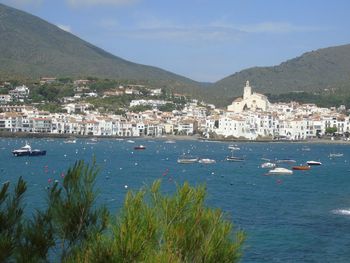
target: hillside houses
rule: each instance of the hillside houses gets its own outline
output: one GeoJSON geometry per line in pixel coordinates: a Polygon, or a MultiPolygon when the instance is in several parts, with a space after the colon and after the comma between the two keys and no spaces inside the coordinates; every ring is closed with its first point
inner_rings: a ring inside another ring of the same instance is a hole
{"type": "MultiPolygon", "coordinates": [[[[305,140],[325,135],[330,128],[336,128],[336,135],[349,137],[350,131],[350,121],[349,116],[344,114],[344,108],[339,109],[333,108],[321,108],[314,104],[300,104],[296,102],[284,103],[271,103],[263,96],[252,92],[247,81],[245,89],[245,93],[241,100],[233,102],[234,106],[230,105],[227,110],[215,109],[214,105],[210,105],[194,100],[187,102],[182,109],[165,112],[159,110],[160,106],[166,105],[174,102],[169,100],[153,99],[140,99],[131,101],[130,108],[149,105],[153,109],[137,112],[127,111],[122,115],[102,113],[95,109],[92,104],[87,103],[82,99],[77,102],[68,100],[62,106],[66,113],[51,113],[39,110],[32,106],[18,105],[0,105],[0,131],[18,132],[101,136],[134,136],[191,135],[198,134],[209,137],[248,139],[249,140],[266,139],[305,140]]],[[[125,93],[128,89],[134,91],[145,87],[135,86],[122,86],[104,93],[105,97],[111,91],[115,96],[119,92],[125,93]]],[[[18,99],[27,93],[25,86],[20,86],[15,88],[18,99]]],[[[88,91],[83,86],[87,83],[83,80],[79,83],[83,92],[88,91]]],[[[3,97],[4,102],[13,96],[3,97]]],[[[154,93],[159,94],[160,90],[154,93]]]]}

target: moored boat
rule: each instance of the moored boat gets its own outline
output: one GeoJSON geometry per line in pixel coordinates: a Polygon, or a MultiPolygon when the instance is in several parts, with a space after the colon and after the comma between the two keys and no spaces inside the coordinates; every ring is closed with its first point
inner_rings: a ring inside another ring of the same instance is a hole
{"type": "Polygon", "coordinates": [[[135,146],[134,149],[137,150],[144,150],[147,148],[143,145],[137,145],[139,146],[135,146]]]}
{"type": "Polygon", "coordinates": [[[277,163],[295,163],[297,162],[293,159],[292,159],[286,158],[288,159],[281,159],[277,160],[277,163]]]}
{"type": "Polygon", "coordinates": [[[318,161],[307,161],[306,164],[309,165],[322,165],[322,163],[318,161]]]}
{"type": "Polygon", "coordinates": [[[235,162],[240,162],[244,161],[244,158],[242,157],[229,156],[225,158],[227,159],[225,160],[235,162]]]}
{"type": "Polygon", "coordinates": [[[177,161],[177,163],[184,164],[189,164],[198,162],[199,159],[196,157],[188,157],[184,156],[180,158],[177,161]]]}
{"type": "Polygon", "coordinates": [[[13,150],[12,153],[15,157],[24,156],[39,156],[46,155],[46,150],[40,150],[36,149],[32,150],[31,146],[27,143],[25,143],[27,144],[19,149],[13,150]]]}
{"type": "Polygon", "coordinates": [[[236,145],[230,145],[229,144],[228,149],[233,150],[240,150],[240,148],[236,145]]]}
{"type": "Polygon", "coordinates": [[[292,169],[295,170],[309,170],[312,168],[308,165],[300,165],[298,166],[293,166],[292,169]]]}
{"type": "Polygon", "coordinates": [[[277,174],[293,174],[293,171],[282,167],[278,167],[274,169],[273,169],[268,172],[268,174],[272,175],[277,174]]]}
{"type": "Polygon", "coordinates": [[[342,153],[330,153],[329,156],[330,158],[339,157],[343,157],[344,154],[342,153]]]}
{"type": "Polygon", "coordinates": [[[76,143],[76,139],[67,139],[69,140],[65,140],[64,143],[67,144],[75,144],[76,143]]]}
{"type": "Polygon", "coordinates": [[[198,162],[202,164],[212,164],[217,162],[213,159],[205,158],[203,158],[198,161],[198,162]]]}
{"type": "Polygon", "coordinates": [[[261,168],[272,168],[276,167],[276,164],[274,163],[268,162],[264,162],[266,163],[261,164],[261,168]]]}

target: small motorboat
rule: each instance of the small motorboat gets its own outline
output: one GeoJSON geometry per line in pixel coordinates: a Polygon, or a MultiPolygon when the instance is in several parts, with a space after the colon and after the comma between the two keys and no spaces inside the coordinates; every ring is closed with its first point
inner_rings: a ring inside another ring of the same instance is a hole
{"type": "Polygon", "coordinates": [[[236,145],[230,145],[229,144],[228,149],[233,150],[240,150],[240,148],[236,145]]]}
{"type": "Polygon", "coordinates": [[[300,165],[298,166],[294,166],[293,165],[292,170],[309,170],[312,168],[308,165],[300,165]]]}
{"type": "Polygon", "coordinates": [[[261,164],[261,168],[275,168],[276,166],[276,164],[274,163],[268,162],[264,162],[266,163],[261,164]]]}
{"type": "Polygon", "coordinates": [[[172,144],[177,143],[173,140],[168,140],[163,143],[169,144],[172,144]]]}
{"type": "Polygon", "coordinates": [[[293,171],[285,168],[280,167],[276,167],[278,168],[273,169],[268,172],[269,175],[280,174],[293,174],[293,171]]]}
{"type": "Polygon", "coordinates": [[[198,162],[202,164],[212,164],[217,162],[213,159],[203,158],[204,159],[200,159],[198,162]]]}
{"type": "Polygon", "coordinates": [[[139,146],[135,146],[134,149],[135,150],[144,150],[147,148],[143,145],[137,145],[139,146]]]}
{"type": "Polygon", "coordinates": [[[293,159],[292,159],[286,158],[288,159],[281,159],[277,160],[277,163],[295,163],[297,162],[293,159]]]}
{"type": "Polygon", "coordinates": [[[311,151],[311,149],[309,147],[305,146],[300,149],[303,151],[311,151]]]}
{"type": "Polygon", "coordinates": [[[235,162],[240,162],[244,161],[244,158],[241,157],[229,156],[225,158],[227,159],[225,160],[235,162]]]}
{"type": "Polygon", "coordinates": [[[344,154],[342,153],[330,153],[329,156],[330,158],[339,157],[343,157],[344,154]]]}
{"type": "Polygon", "coordinates": [[[75,144],[76,143],[76,139],[67,139],[69,140],[65,140],[64,143],[67,144],[75,144]]]}
{"type": "Polygon", "coordinates": [[[177,160],[177,163],[184,164],[190,164],[198,162],[199,159],[196,157],[188,157],[184,156],[182,157],[177,160]]]}
{"type": "Polygon", "coordinates": [[[307,161],[306,164],[309,165],[316,165],[314,166],[318,165],[322,165],[322,163],[318,161],[307,161]]]}
{"type": "Polygon", "coordinates": [[[46,155],[46,150],[40,150],[36,149],[32,150],[31,146],[27,143],[26,142],[25,146],[24,146],[19,149],[13,150],[12,153],[15,157],[24,156],[41,156],[46,155]]]}

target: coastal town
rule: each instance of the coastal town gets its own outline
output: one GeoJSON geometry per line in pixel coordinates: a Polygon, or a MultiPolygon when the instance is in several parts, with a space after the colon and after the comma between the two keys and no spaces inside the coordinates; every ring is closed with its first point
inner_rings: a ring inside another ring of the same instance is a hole
{"type": "MultiPolygon", "coordinates": [[[[18,85],[8,90],[8,94],[0,94],[0,131],[20,134],[45,134],[73,136],[106,136],[131,137],[175,135],[189,136],[196,135],[206,139],[241,140],[307,140],[328,135],[332,139],[336,138],[348,139],[350,130],[350,121],[345,106],[322,108],[314,104],[301,104],[296,102],[282,103],[270,103],[266,96],[252,91],[249,81],[243,84],[243,96],[235,99],[225,110],[195,99],[187,99],[180,110],[170,106],[170,110],[164,110],[165,105],[174,105],[174,101],[159,97],[164,91],[160,88],[150,88],[143,85],[122,85],[99,93],[89,88],[90,80],[81,80],[74,80],[74,95],[62,98],[60,112],[51,112],[38,109],[34,103],[28,103],[31,89],[25,85],[18,85]],[[131,100],[128,108],[124,109],[123,114],[102,111],[86,100],[87,98],[110,97],[133,95],[140,95],[140,90],[147,91],[147,96],[144,98],[131,100]],[[131,110],[140,107],[139,111],[131,110]]],[[[49,84],[56,81],[56,78],[41,78],[39,85],[49,84]]],[[[180,98],[186,96],[179,94],[173,94],[172,98],[180,98]]],[[[4,82],[0,88],[10,84],[4,82]]]]}

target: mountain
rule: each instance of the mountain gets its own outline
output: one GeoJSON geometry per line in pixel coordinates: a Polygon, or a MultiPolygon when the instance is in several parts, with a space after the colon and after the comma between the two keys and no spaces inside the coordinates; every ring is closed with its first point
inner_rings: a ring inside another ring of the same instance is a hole
{"type": "Polygon", "coordinates": [[[284,62],[277,66],[267,67],[254,67],[238,72],[223,79],[215,83],[213,89],[216,95],[213,99],[223,105],[230,103],[234,97],[242,95],[243,90],[246,80],[250,81],[254,91],[262,93],[280,94],[295,91],[316,92],[320,93],[326,89],[342,89],[342,93],[346,89],[350,90],[350,45],[339,46],[326,48],[306,53],[296,58],[284,62]],[[225,101],[221,100],[226,97],[225,101]]]}
{"type": "Polygon", "coordinates": [[[0,79],[13,78],[35,79],[42,76],[71,77],[85,77],[89,76],[105,78],[132,80],[138,80],[174,88],[178,91],[185,91],[189,88],[192,92],[200,92],[199,83],[189,79],[155,67],[133,63],[113,55],[43,20],[37,17],[19,10],[0,4],[0,79]]]}

